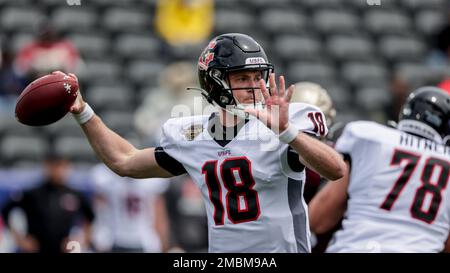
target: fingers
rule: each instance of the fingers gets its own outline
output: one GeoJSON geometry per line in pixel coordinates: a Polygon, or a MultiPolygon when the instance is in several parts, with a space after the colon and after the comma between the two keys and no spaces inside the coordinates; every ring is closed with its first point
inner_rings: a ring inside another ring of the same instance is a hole
{"type": "Polygon", "coordinates": [[[75,101],[71,107],[70,107],[69,111],[72,113],[77,114],[81,113],[84,108],[85,103],[82,97],[80,92],[78,91],[77,90],[77,95],[78,95],[75,101]]]}
{"type": "Polygon", "coordinates": [[[286,97],[285,98],[287,102],[290,102],[294,91],[294,87],[295,89],[294,85],[290,85],[286,93],[286,97]]]}
{"type": "Polygon", "coordinates": [[[76,75],[72,73],[68,73],[69,76],[73,78],[77,81],[78,81],[78,79],[76,75]]]}
{"type": "Polygon", "coordinates": [[[72,73],[67,73],[67,74],[63,72],[58,70],[59,71],[53,71],[52,74],[57,74],[71,77],[77,81],[78,81],[78,79],[76,75],[72,73]]]}
{"type": "MultiPolygon", "coordinates": [[[[279,79],[279,88],[277,88],[274,72],[269,75],[269,85],[271,92],[271,96],[285,97],[288,102],[291,100],[293,92],[294,87],[292,84],[289,88],[286,93],[286,85],[284,76],[280,76],[279,79]]],[[[266,91],[267,92],[263,92],[263,93],[265,100],[267,100],[268,92],[266,91]]],[[[263,85],[260,81],[261,90],[268,90],[266,89],[264,85],[264,89],[263,89],[263,85]]]]}
{"type": "Polygon", "coordinates": [[[264,99],[267,103],[268,99],[269,101],[270,95],[267,89],[265,81],[262,78],[259,82],[260,89],[264,98],[264,99]]]}
{"type": "Polygon", "coordinates": [[[276,96],[278,92],[277,89],[276,81],[275,78],[275,74],[273,73],[272,72],[269,76],[269,86],[271,91],[271,95],[274,96],[276,96]]]}
{"type": "Polygon", "coordinates": [[[285,81],[284,76],[280,76],[279,79],[279,85],[280,83],[279,91],[279,95],[280,97],[284,97],[285,93],[285,81]]]}
{"type": "Polygon", "coordinates": [[[61,71],[57,70],[59,71],[53,71],[52,74],[54,74],[67,75],[61,71]]]}
{"type": "Polygon", "coordinates": [[[279,88],[277,88],[276,81],[275,73],[271,73],[269,76],[269,86],[271,91],[271,95],[274,96],[284,97],[285,95],[285,80],[284,76],[280,76],[279,79],[279,88]]]}
{"type": "Polygon", "coordinates": [[[70,108],[69,111],[73,113],[77,113],[79,112],[80,104],[78,98],[77,98],[70,108]]]}

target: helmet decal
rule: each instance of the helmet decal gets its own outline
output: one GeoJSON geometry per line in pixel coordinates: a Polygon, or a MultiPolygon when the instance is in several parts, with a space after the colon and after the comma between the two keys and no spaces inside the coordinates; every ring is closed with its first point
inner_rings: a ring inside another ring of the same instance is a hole
{"type": "Polygon", "coordinates": [[[260,57],[255,57],[251,58],[247,58],[245,61],[245,64],[265,64],[266,62],[264,58],[260,57]]]}
{"type": "Polygon", "coordinates": [[[214,49],[216,45],[216,41],[214,40],[213,39],[203,51],[200,57],[198,62],[199,68],[204,69],[202,70],[207,70],[209,64],[214,58],[214,54],[213,49],[214,49]]]}

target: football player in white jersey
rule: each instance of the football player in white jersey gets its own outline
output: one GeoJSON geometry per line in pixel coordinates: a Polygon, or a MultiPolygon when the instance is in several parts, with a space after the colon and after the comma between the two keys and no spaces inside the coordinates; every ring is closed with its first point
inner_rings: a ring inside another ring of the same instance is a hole
{"type": "Polygon", "coordinates": [[[447,240],[450,228],[450,187],[448,187],[450,167],[450,147],[444,144],[450,139],[450,96],[437,87],[423,87],[410,94],[402,109],[397,129],[366,121],[348,123],[335,148],[345,156],[348,167],[348,174],[338,182],[327,184],[315,197],[310,204],[311,230],[316,233],[324,233],[332,227],[343,217],[342,228],[334,234],[334,238],[327,248],[327,252],[438,252],[450,250],[450,244],[447,240]]]}
{"type": "Polygon", "coordinates": [[[91,178],[94,185],[96,198],[96,207],[98,218],[94,224],[94,230],[99,232],[96,232],[99,245],[103,243],[102,247],[113,252],[164,252],[168,250],[168,219],[165,207],[165,201],[162,195],[166,190],[168,186],[167,180],[162,178],[136,179],[125,177],[120,177],[109,169],[103,164],[99,164],[94,166],[91,172],[91,178]]]}
{"type": "Polygon", "coordinates": [[[160,147],[139,150],[109,129],[79,95],[71,110],[83,129],[92,147],[105,164],[120,175],[138,178],[151,177],[168,177],[188,173],[201,190],[207,211],[209,232],[209,252],[310,252],[309,227],[306,205],[302,198],[305,165],[329,179],[336,180],[344,175],[345,163],[337,152],[309,135],[322,136],[328,132],[323,113],[316,107],[305,104],[289,104],[294,86],[285,89],[285,80],[281,76],[277,87],[272,65],[268,60],[263,48],[252,38],[244,34],[232,33],[218,36],[211,41],[201,54],[198,63],[199,82],[205,99],[218,108],[218,113],[208,116],[192,116],[170,119],[164,124],[160,147]]]}

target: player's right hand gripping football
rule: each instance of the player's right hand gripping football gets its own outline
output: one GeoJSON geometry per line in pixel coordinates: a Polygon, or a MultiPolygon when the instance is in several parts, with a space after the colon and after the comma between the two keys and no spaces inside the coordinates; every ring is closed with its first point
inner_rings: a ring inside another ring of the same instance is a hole
{"type": "MultiPolygon", "coordinates": [[[[84,109],[86,104],[82,97],[80,90],[78,89],[77,93],[77,97],[73,105],[71,106],[69,111],[73,114],[80,114],[84,109]]],[[[68,73],[68,77],[69,76],[73,78],[77,81],[78,81],[78,79],[76,75],[72,73],[68,73]]]]}

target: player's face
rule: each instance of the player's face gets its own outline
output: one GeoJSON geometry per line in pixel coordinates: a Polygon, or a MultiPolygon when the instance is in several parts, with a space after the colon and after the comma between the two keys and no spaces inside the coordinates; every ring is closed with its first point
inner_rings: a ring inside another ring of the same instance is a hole
{"type": "Polygon", "coordinates": [[[230,88],[238,90],[233,90],[233,96],[239,103],[244,104],[251,104],[261,102],[263,97],[260,89],[259,88],[259,81],[262,77],[263,72],[254,70],[255,71],[239,71],[229,73],[230,88]]]}

